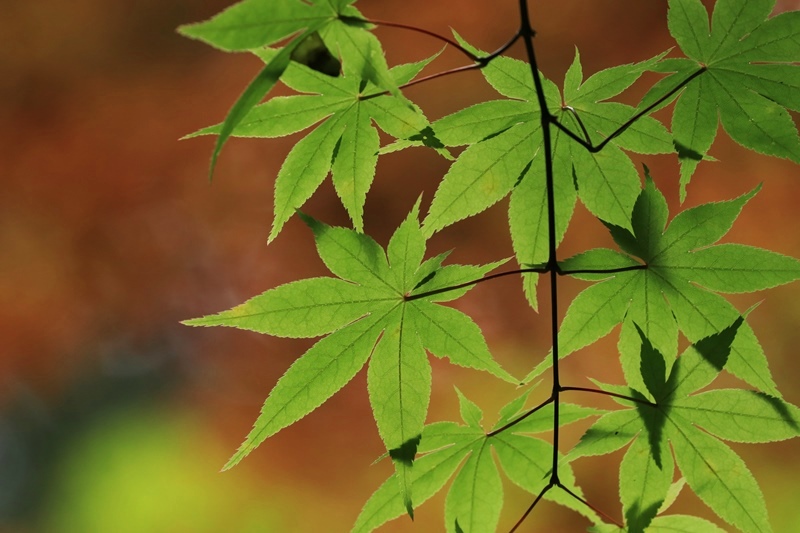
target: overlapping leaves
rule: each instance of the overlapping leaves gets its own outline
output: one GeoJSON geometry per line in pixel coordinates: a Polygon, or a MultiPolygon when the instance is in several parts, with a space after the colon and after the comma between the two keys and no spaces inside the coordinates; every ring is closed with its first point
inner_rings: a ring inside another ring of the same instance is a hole
{"type": "Polygon", "coordinates": [[[737,442],[769,442],[797,437],[800,433],[800,409],[777,398],[761,393],[737,389],[727,389],[696,393],[710,384],[729,360],[735,339],[742,330],[743,318],[739,318],[720,332],[700,340],[685,352],[670,366],[641,330],[640,372],[644,390],[616,388],[614,390],[644,401],[647,394],[655,403],[637,403],[635,409],[617,410],[604,415],[591,426],[568,456],[571,461],[582,456],[610,453],[632,442],[620,466],[620,494],[628,532],[638,533],[657,523],[687,521],[683,518],[665,517],[653,520],[656,514],[668,506],[676,462],[688,486],[721,518],[743,531],[771,531],[761,491],[743,460],[719,439],[737,442]]]}
{"type": "MultiPolygon", "coordinates": [[[[363,231],[363,209],[367,193],[374,179],[379,149],[379,136],[373,121],[385,132],[397,138],[406,138],[426,127],[428,122],[420,110],[406,101],[381,90],[358,75],[329,76],[299,64],[292,64],[280,79],[290,87],[305,94],[273,98],[249,111],[232,132],[231,136],[254,137],[280,137],[301,131],[319,122],[318,126],[291,149],[279,172],[275,183],[274,218],[269,240],[274,239],[291,216],[315,192],[330,171],[335,188],[357,231],[363,231]]],[[[403,84],[415,77],[432,59],[391,68],[390,74],[394,83],[403,84]]],[[[269,62],[275,56],[275,51],[260,51],[259,55],[269,62]]],[[[219,133],[220,126],[203,129],[198,134],[219,133]]]]}
{"type": "MultiPolygon", "coordinates": [[[[716,293],[743,293],[774,287],[800,278],[800,261],[774,252],[737,244],[714,244],[728,231],[744,205],[757,191],[752,192],[730,201],[705,204],[680,212],[666,228],[668,214],[666,200],[649,177],[635,204],[632,220],[633,231],[608,224],[612,236],[624,253],[601,249],[592,250],[562,262],[560,266],[566,272],[594,269],[635,269],[612,274],[586,276],[603,279],[582,292],[570,304],[560,330],[560,356],[566,356],[606,335],[615,325],[622,323],[619,346],[626,378],[631,386],[642,385],[638,373],[639,338],[633,325],[637,323],[670,365],[677,355],[679,329],[690,341],[696,341],[719,331],[740,315],[730,303],[716,293]]],[[[734,343],[726,369],[759,390],[779,396],[760,346],[751,329],[745,323],[734,343]]],[[[533,372],[533,376],[542,371],[550,362],[545,362],[533,372]]]]}
{"type": "Polygon", "coordinates": [[[492,359],[480,329],[468,316],[452,308],[438,305],[464,294],[470,287],[444,292],[437,291],[479,278],[500,263],[482,266],[442,265],[446,253],[423,262],[426,245],[418,220],[419,201],[391,239],[386,252],[371,238],[349,229],[332,227],[306,217],[314,233],[319,255],[336,278],[314,278],[282,285],[227,311],[185,322],[197,326],[228,326],[284,337],[307,337],[327,335],[294,363],[272,390],[252,431],[225,468],[231,468],[269,436],[300,419],[320,405],[349,381],[369,359],[368,384],[370,399],[379,432],[396,464],[407,506],[411,510],[411,466],[425,420],[431,387],[431,372],[425,349],[458,365],[487,371],[508,382],[518,382],[492,359]]]}
{"type": "Polygon", "coordinates": [[[236,127],[276,84],[295,56],[295,51],[310,39],[321,39],[330,54],[340,57],[344,73],[360,80],[365,80],[403,100],[396,84],[390,73],[379,42],[369,31],[369,25],[363,22],[359,12],[351,6],[354,0],[314,0],[308,3],[297,0],[278,0],[267,2],[260,0],[245,0],[234,5],[205,22],[182,26],[178,29],[183,35],[200,40],[225,51],[251,51],[275,44],[293,35],[299,34],[278,51],[249,85],[233,106],[220,127],[210,166],[209,175],[213,172],[220,151],[236,127]]]}
{"type": "Polygon", "coordinates": [[[719,121],[730,136],[741,145],[761,153],[800,162],[800,138],[789,110],[800,111],[796,96],[800,90],[800,48],[797,43],[800,36],[800,11],[790,11],[768,19],[776,0],[717,0],[709,25],[709,15],[700,0],[670,0],[668,21],[670,30],[687,58],[672,60],[664,64],[661,70],[675,72],[670,77],[675,80],[682,80],[702,68],[705,72],[690,82],[675,105],[672,126],[676,147],[681,158],[681,197],[685,197],[685,189],[698,163],[707,153],[713,142],[719,121]]]}
{"type": "MultiPolygon", "coordinates": [[[[425,426],[418,451],[422,455],[416,460],[413,473],[415,501],[419,505],[441,490],[447,481],[455,475],[445,503],[445,524],[448,532],[480,533],[496,531],[503,504],[503,489],[500,470],[515,484],[534,495],[539,493],[548,483],[552,466],[552,444],[529,434],[552,430],[553,410],[552,403],[503,432],[488,436],[481,425],[483,414],[479,407],[458,391],[463,424],[452,422],[439,422],[425,426]],[[495,458],[501,463],[499,470],[495,458]]],[[[353,528],[353,532],[366,533],[403,514],[401,487],[395,473],[368,500],[353,528]]],[[[581,513],[594,522],[600,519],[587,507],[559,489],[552,489],[544,497],[581,513]]],[[[604,412],[563,402],[560,408],[559,423],[564,425],[604,412]]],[[[498,429],[520,416],[530,390],[500,409],[500,418],[493,428],[498,429]]],[[[581,494],[569,464],[563,464],[559,469],[559,478],[573,492],[581,494]]]]}

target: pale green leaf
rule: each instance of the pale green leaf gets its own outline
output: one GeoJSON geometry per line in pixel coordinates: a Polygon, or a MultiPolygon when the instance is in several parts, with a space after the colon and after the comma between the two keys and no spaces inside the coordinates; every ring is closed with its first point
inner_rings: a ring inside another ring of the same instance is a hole
{"type": "Polygon", "coordinates": [[[762,393],[737,389],[714,390],[684,398],[676,399],[672,402],[672,409],[688,420],[722,439],[738,442],[770,442],[797,437],[800,433],[800,410],[793,405],[762,393]]]}
{"type": "Polygon", "coordinates": [[[537,120],[539,115],[536,110],[530,103],[511,100],[496,100],[476,104],[444,117],[434,122],[431,126],[436,138],[446,146],[458,146],[476,143],[504,131],[517,124],[537,120]]]}
{"type": "Polygon", "coordinates": [[[708,91],[709,82],[705,76],[700,76],[684,89],[675,105],[672,121],[673,140],[681,165],[680,191],[681,201],[685,199],[687,186],[698,163],[703,160],[712,144],[718,130],[718,112],[713,100],[701,96],[708,91]]]}
{"type": "Polygon", "coordinates": [[[792,118],[784,107],[750,90],[740,90],[737,77],[728,76],[724,71],[714,71],[710,79],[719,109],[722,126],[732,139],[743,146],[764,154],[785,158],[800,164],[800,138],[792,118]]]}
{"type": "Polygon", "coordinates": [[[600,417],[583,435],[578,443],[567,455],[567,459],[571,462],[578,457],[604,455],[616,451],[630,442],[641,430],[641,421],[634,410],[627,409],[610,412],[600,417]]]}
{"type": "Polygon", "coordinates": [[[378,133],[372,126],[369,113],[357,104],[341,115],[341,120],[346,123],[344,130],[335,150],[331,167],[335,189],[350,217],[357,232],[363,231],[363,209],[368,191],[374,178],[380,143],[378,133]]]}
{"type": "Polygon", "coordinates": [[[658,251],[649,259],[656,264],[660,255],[673,253],[672,248],[682,252],[713,244],[729,231],[745,204],[761,189],[760,185],[750,192],[732,200],[703,204],[683,211],[677,214],[665,231],[658,251]]]}
{"type": "Polygon", "coordinates": [[[370,402],[379,433],[393,460],[405,507],[409,515],[413,518],[412,469],[417,447],[421,437],[430,398],[431,384],[431,369],[425,352],[418,336],[412,329],[407,327],[403,310],[396,312],[396,322],[390,323],[373,352],[368,369],[367,378],[370,402]]]}
{"type": "Polygon", "coordinates": [[[660,464],[654,460],[651,450],[651,443],[641,434],[631,445],[622,460],[619,473],[620,497],[628,533],[644,533],[659,510],[666,497],[674,475],[674,465],[671,453],[665,439],[661,443],[660,464]]]}
{"type": "Polygon", "coordinates": [[[390,268],[395,280],[395,287],[405,294],[409,293],[415,286],[417,279],[416,273],[424,257],[426,246],[424,237],[421,232],[418,219],[420,199],[418,199],[408,216],[394,233],[387,247],[387,253],[390,264],[390,268]]]}
{"type": "MultiPolygon", "coordinates": [[[[337,96],[309,95],[297,95],[285,97],[275,97],[265,103],[252,108],[230,134],[234,137],[243,137],[272,138],[286,136],[303,130],[347,106],[349,99],[337,96]]],[[[197,132],[183,137],[186,138],[219,133],[221,125],[216,125],[202,129],[197,132]]]]}
{"type": "Polygon", "coordinates": [[[381,330],[376,325],[380,317],[358,321],[350,327],[335,332],[319,341],[293,364],[279,380],[268,396],[253,429],[244,442],[226,464],[224,470],[233,467],[268,437],[302,418],[315,409],[345,385],[363,367],[381,330]]]}
{"type": "Polygon", "coordinates": [[[445,502],[445,524],[447,532],[455,532],[457,527],[465,533],[481,533],[496,530],[503,503],[503,493],[502,482],[487,441],[475,446],[470,456],[453,482],[445,502]]]}
{"type": "Polygon", "coordinates": [[[718,516],[741,530],[767,533],[771,531],[766,508],[761,491],[743,460],[719,440],[701,431],[685,421],[676,421],[673,415],[669,429],[670,439],[674,449],[676,461],[689,486],[718,516]]]}
{"type": "Polygon", "coordinates": [[[279,233],[286,222],[310,197],[326,177],[330,169],[334,150],[342,134],[342,124],[338,117],[325,122],[293,146],[279,172],[275,183],[274,206],[274,218],[269,240],[272,241],[279,233]]]}
{"type": "Polygon", "coordinates": [[[798,50],[797,45],[800,34],[800,11],[795,10],[785,12],[767,20],[740,41],[718,54],[717,61],[721,62],[727,59],[735,59],[740,62],[796,62],[798,58],[798,50]]]}
{"type": "Polygon", "coordinates": [[[648,533],[725,533],[725,531],[713,523],[698,517],[683,515],[671,515],[667,516],[660,516],[655,518],[648,529],[648,533]]]}
{"type": "Polygon", "coordinates": [[[390,293],[398,294],[397,290],[389,282],[389,266],[384,250],[370,237],[345,228],[329,226],[305,215],[303,217],[314,233],[318,253],[331,272],[341,278],[365,285],[387,290],[390,293]]]}
{"type": "Polygon", "coordinates": [[[312,337],[330,333],[368,314],[377,308],[380,302],[392,303],[384,294],[334,278],[313,278],[286,284],[270,290],[226,311],[183,322],[192,326],[225,326],[254,331],[280,337],[312,337]]]}
{"type": "Polygon", "coordinates": [[[409,317],[427,349],[438,357],[447,357],[451,363],[465,367],[484,370],[510,383],[520,382],[503,369],[492,357],[480,328],[465,314],[457,310],[421,300],[415,300],[409,304],[409,317]]]}
{"type": "MultiPolygon", "coordinates": [[[[517,260],[523,266],[539,265],[547,262],[549,255],[549,235],[546,179],[539,162],[532,165],[512,191],[509,206],[509,225],[514,249],[517,260]]],[[[573,181],[572,158],[570,146],[573,142],[557,131],[553,136],[553,160],[556,237],[556,246],[563,238],[573,213],[577,195],[573,181]]]]}
{"type": "Polygon", "coordinates": [[[456,387],[455,389],[458,396],[459,402],[460,414],[464,423],[473,428],[480,429],[483,416],[481,409],[475,403],[470,400],[456,387]]]}
{"type": "Polygon", "coordinates": [[[622,321],[630,303],[629,293],[639,285],[639,279],[629,276],[618,276],[600,282],[589,287],[583,291],[571,302],[561,326],[559,356],[564,357],[577,350],[592,343],[608,334],[614,326],[622,321]]]}
{"type": "Polygon", "coordinates": [[[309,5],[298,0],[271,0],[267,2],[260,0],[244,0],[228,8],[205,22],[181,26],[178,31],[185,36],[203,41],[220,49],[228,51],[246,50],[272,44],[311,25],[317,25],[333,18],[333,13],[309,5]]]}
{"type": "MultiPolygon", "coordinates": [[[[454,473],[472,446],[471,441],[451,447],[421,457],[416,460],[412,472],[415,501],[416,505],[421,505],[440,490],[454,473]]],[[[397,475],[393,474],[369,499],[365,504],[357,520],[352,529],[352,533],[367,533],[387,522],[404,514],[406,511],[403,505],[401,489],[397,480],[397,475]]]]}
{"type": "Polygon", "coordinates": [[[629,228],[632,211],[640,189],[640,179],[631,159],[615,146],[609,145],[597,154],[582,150],[573,150],[573,162],[579,197],[588,210],[602,220],[624,228],[629,228]]]}
{"type": "Polygon", "coordinates": [[[523,175],[541,144],[541,129],[528,124],[519,124],[493,138],[471,146],[459,157],[446,174],[437,190],[428,214],[423,224],[424,230],[428,236],[458,221],[483,211],[505,197],[523,175]]]}
{"type": "Polygon", "coordinates": [[[790,257],[758,248],[737,244],[722,244],[713,247],[702,249],[670,259],[670,266],[672,271],[711,290],[724,293],[738,293],[759,291],[794,281],[800,278],[800,261],[790,257]]]}
{"type": "MultiPolygon", "coordinates": [[[[549,481],[552,468],[552,445],[539,439],[506,432],[492,437],[492,443],[503,470],[508,478],[517,485],[532,494],[537,495],[549,481]]],[[[600,521],[599,517],[589,508],[559,488],[555,487],[545,493],[544,498],[557,503],[581,514],[596,523],[600,521]]],[[[562,461],[559,465],[559,481],[579,496],[583,496],[581,489],[576,485],[575,477],[570,464],[562,461]]]]}
{"type": "MultiPolygon", "coordinates": [[[[551,403],[541,408],[531,415],[526,417],[508,430],[516,433],[536,433],[552,431],[554,420],[554,405],[551,403]]],[[[564,426],[589,417],[605,414],[604,410],[579,405],[561,401],[559,407],[559,426],[564,426]]]]}

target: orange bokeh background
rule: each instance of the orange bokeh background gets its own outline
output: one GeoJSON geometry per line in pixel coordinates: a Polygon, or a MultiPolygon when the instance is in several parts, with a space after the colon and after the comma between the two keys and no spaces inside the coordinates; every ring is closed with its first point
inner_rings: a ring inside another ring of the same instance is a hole
{"type": "MultiPolygon", "coordinates": [[[[225,309],[280,283],[325,273],[307,227],[293,218],[273,245],[265,244],[272,215],[272,183],[287,151],[303,134],[276,140],[233,140],[225,147],[212,186],[205,179],[213,139],[178,140],[181,136],[220,120],[260,65],[252,56],[224,54],[175,34],[177,25],[204,19],[225,8],[227,2],[5,0],[0,19],[0,165],[3,186],[0,207],[0,531],[348,531],[369,495],[392,470],[386,462],[369,466],[383,452],[369,408],[363,372],[315,413],[269,440],[231,472],[217,472],[248,431],[272,385],[312,341],[275,339],[237,330],[189,329],[178,321],[225,309]]],[[[578,45],[586,76],[611,65],[643,60],[673,46],[665,27],[666,2],[561,0],[531,2],[540,69],[559,84],[578,45]]],[[[754,154],[732,143],[723,132],[711,152],[720,161],[699,166],[684,206],[735,197],[764,183],[726,239],[800,257],[797,204],[800,194],[796,165],[754,154]]],[[[527,308],[515,278],[480,286],[456,304],[479,322],[497,359],[515,375],[524,376],[549,350],[546,298],[539,316],[527,308]]],[[[495,49],[515,31],[516,2],[361,1],[358,5],[368,17],[412,24],[445,34],[452,27],[481,49],[495,49]]],[[[422,191],[427,206],[448,163],[428,150],[415,149],[382,157],[366,208],[366,229],[383,245],[422,191]]],[[[764,300],[749,318],[767,353],[775,379],[788,401],[798,404],[796,347],[800,344],[800,284],[732,299],[741,311],[764,300]]],[[[795,442],[733,446],[750,465],[763,490],[776,531],[789,531],[800,519],[795,500],[800,455],[795,442]]],[[[512,255],[504,201],[478,217],[449,228],[429,241],[429,254],[454,249],[451,262],[487,262],[512,255]]],[[[430,421],[457,417],[456,385],[485,410],[488,420],[518,392],[479,373],[450,367],[436,360],[430,421]]],[[[497,97],[478,73],[472,71],[411,88],[407,93],[433,120],[474,102],[497,97]]],[[[620,516],[616,484],[619,453],[607,460],[583,459],[574,466],[588,498],[613,516],[620,516]]],[[[565,382],[586,387],[588,377],[618,382],[614,335],[564,362],[565,382]]],[[[423,58],[439,50],[439,42],[397,29],[379,29],[391,65],[423,58]]],[[[580,208],[560,252],[564,256],[610,241],[601,225],[580,208]]],[[[546,503],[527,522],[523,531],[579,531],[588,525],[579,517],[546,503]]],[[[680,208],[675,157],[634,157],[649,166],[673,213],[680,208]]],[[[442,494],[418,510],[414,526],[404,517],[381,531],[442,531],[442,494]]],[[[348,223],[328,181],[303,209],[330,224],[348,223]]],[[[530,502],[531,497],[508,484],[501,528],[509,528],[530,502]]],[[[674,509],[720,521],[686,490],[674,509]]],[[[560,292],[562,312],[584,284],[565,280],[560,292]]],[[[448,49],[429,72],[464,64],[457,52],[448,49]]],[[[565,430],[567,446],[575,442],[587,424],[565,430]]],[[[633,102],[647,87],[636,85],[627,100],[633,102]]],[[[779,8],[798,8],[797,2],[784,1],[779,8]]],[[[521,58],[520,45],[509,53],[521,58]]]]}

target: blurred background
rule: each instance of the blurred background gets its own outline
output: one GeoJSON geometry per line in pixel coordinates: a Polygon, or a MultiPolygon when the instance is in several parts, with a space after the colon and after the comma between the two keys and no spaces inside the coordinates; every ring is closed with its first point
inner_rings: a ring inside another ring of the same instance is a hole
{"type": "MultiPolygon", "coordinates": [[[[233,471],[218,471],[244,438],[274,382],[312,341],[274,339],[236,330],[190,329],[178,321],[222,310],[283,282],[326,273],[304,224],[292,219],[274,244],[265,245],[272,214],[272,183],[287,151],[303,134],[283,140],[232,140],[223,153],[212,186],[206,178],[212,138],[178,141],[179,137],[220,120],[260,66],[253,56],[224,54],[175,34],[178,24],[206,19],[230,4],[224,0],[107,2],[96,0],[5,0],[0,7],[0,480],[0,532],[237,532],[348,531],[367,498],[392,471],[386,461],[369,466],[383,452],[368,404],[364,371],[315,413],[269,440],[233,471]]],[[[646,59],[673,45],[666,31],[666,2],[560,0],[532,3],[540,66],[547,76],[560,83],[578,45],[587,75],[612,65],[646,59]]],[[[765,183],[726,238],[800,257],[797,205],[800,195],[797,166],[744,151],[722,135],[711,153],[721,161],[700,165],[684,207],[737,196],[765,183]]],[[[524,376],[549,350],[546,304],[538,316],[525,305],[516,278],[479,286],[456,304],[479,322],[497,359],[515,375],[524,376]]],[[[481,49],[495,49],[515,31],[516,2],[451,2],[363,0],[357,4],[368,17],[413,24],[445,34],[452,27],[481,49]]],[[[366,229],[384,245],[421,190],[427,206],[448,163],[430,151],[415,149],[381,158],[366,208],[366,229]]],[[[750,319],[768,355],[775,378],[786,399],[799,404],[797,348],[800,343],[800,284],[733,299],[741,311],[763,300],[750,319]]],[[[796,499],[800,451],[795,443],[735,446],[760,481],[776,531],[791,531],[800,520],[796,499]]],[[[478,217],[444,231],[429,242],[429,255],[454,248],[451,262],[487,262],[512,255],[504,202],[478,217]]],[[[456,384],[494,420],[496,409],[520,393],[507,385],[435,361],[430,421],[457,417],[456,384]]],[[[433,120],[477,101],[497,97],[474,71],[414,87],[407,92],[433,120]]],[[[610,460],[584,459],[574,465],[587,496],[610,515],[619,517],[616,453],[610,460]]],[[[618,382],[614,333],[605,342],[571,357],[564,363],[565,383],[588,387],[587,377],[618,382]]],[[[390,64],[418,60],[440,50],[439,42],[395,29],[380,29],[390,64]]],[[[600,225],[580,208],[560,252],[564,256],[610,241],[600,225]]],[[[588,525],[579,517],[546,503],[537,509],[523,531],[580,531],[588,525]]],[[[381,531],[442,531],[442,494],[418,510],[414,526],[405,517],[387,525],[381,531]]],[[[665,156],[634,159],[648,164],[674,211],[679,208],[676,159],[665,156]]],[[[344,225],[348,222],[328,181],[303,210],[329,223],[344,225]]],[[[508,529],[531,502],[531,496],[508,484],[501,529],[508,529]]],[[[715,518],[689,491],[683,491],[674,510],[715,518]]],[[[464,64],[460,56],[449,49],[429,72],[464,64]]],[[[562,289],[562,310],[584,284],[566,281],[562,289]]],[[[567,429],[566,446],[575,442],[587,424],[567,429]]],[[[631,103],[647,89],[644,83],[626,97],[631,103]]],[[[778,9],[798,8],[798,2],[778,1],[778,9]]]]}

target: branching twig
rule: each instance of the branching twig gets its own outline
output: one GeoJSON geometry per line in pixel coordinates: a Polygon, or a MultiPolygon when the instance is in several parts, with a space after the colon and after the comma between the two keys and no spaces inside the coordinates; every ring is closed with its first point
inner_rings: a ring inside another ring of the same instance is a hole
{"type": "MultiPolygon", "coordinates": [[[[632,125],[643,116],[649,113],[698,76],[707,70],[706,67],[701,67],[680,83],[645,108],[635,114],[596,146],[586,140],[582,139],[577,135],[565,126],[555,117],[546,112],[544,113],[551,117],[550,122],[561,130],[568,136],[580,144],[591,153],[596,153],[602,150],[609,142],[623,133],[632,125]]],[[[584,133],[588,138],[588,134],[581,124],[584,133]]],[[[576,112],[570,108],[574,115],[577,116],[576,112]]]]}
{"type": "Polygon", "coordinates": [[[580,387],[561,387],[560,391],[578,391],[606,395],[629,401],[651,406],[652,407],[658,407],[658,405],[645,399],[633,397],[599,389],[595,389],[580,387]]]}

